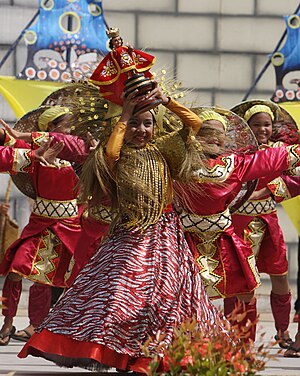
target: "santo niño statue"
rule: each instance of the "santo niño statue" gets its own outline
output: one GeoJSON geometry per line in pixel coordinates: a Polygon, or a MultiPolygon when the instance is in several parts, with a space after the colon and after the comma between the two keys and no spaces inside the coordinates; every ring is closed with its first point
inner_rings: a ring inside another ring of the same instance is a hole
{"type": "MultiPolygon", "coordinates": [[[[143,95],[150,91],[154,88],[155,84],[151,79],[153,77],[150,69],[153,65],[155,61],[155,57],[143,51],[138,50],[128,45],[123,45],[123,41],[118,28],[111,28],[106,32],[110,40],[109,43],[111,50],[103,59],[90,77],[91,82],[99,87],[100,93],[112,102],[122,106],[123,102],[122,97],[123,91],[127,95],[135,90],[139,90],[137,95],[143,95]]],[[[152,108],[160,104],[160,101],[147,99],[136,109],[135,113],[141,112],[152,108]]]]}

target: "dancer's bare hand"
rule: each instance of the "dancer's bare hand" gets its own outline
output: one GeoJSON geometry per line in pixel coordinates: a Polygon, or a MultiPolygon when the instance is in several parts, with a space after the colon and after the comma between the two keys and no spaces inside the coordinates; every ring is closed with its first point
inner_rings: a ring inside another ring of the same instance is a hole
{"type": "Polygon", "coordinates": [[[128,97],[123,96],[123,109],[122,114],[120,120],[122,122],[127,122],[133,114],[136,104],[145,99],[145,96],[137,96],[138,92],[138,90],[135,90],[127,96],[128,97]]]}
{"type": "Polygon", "coordinates": [[[15,139],[19,140],[23,140],[27,142],[31,142],[31,133],[27,132],[20,132],[12,128],[2,119],[0,119],[0,123],[8,134],[15,139]]]}
{"type": "Polygon", "coordinates": [[[10,207],[10,204],[8,203],[2,203],[4,204],[0,204],[0,214],[5,215],[7,215],[10,207]]]}
{"type": "Polygon", "coordinates": [[[161,100],[163,105],[164,105],[168,104],[169,100],[169,97],[168,97],[164,94],[162,90],[158,85],[156,81],[152,81],[155,83],[155,87],[154,88],[150,93],[146,95],[146,99],[152,98],[155,99],[159,99],[161,100]]]}
{"type": "Polygon", "coordinates": [[[43,165],[46,166],[50,165],[54,165],[57,167],[59,167],[56,160],[57,156],[62,150],[64,146],[64,145],[63,141],[56,142],[56,143],[51,146],[52,138],[50,138],[50,139],[37,149],[35,151],[35,160],[39,162],[43,165]]]}
{"type": "Polygon", "coordinates": [[[249,198],[251,200],[257,200],[269,194],[270,194],[270,190],[266,187],[263,188],[257,191],[254,191],[249,198]]]}
{"type": "Polygon", "coordinates": [[[90,152],[91,152],[96,149],[99,142],[99,141],[94,138],[90,132],[87,132],[86,141],[86,145],[87,143],[90,152]]]}

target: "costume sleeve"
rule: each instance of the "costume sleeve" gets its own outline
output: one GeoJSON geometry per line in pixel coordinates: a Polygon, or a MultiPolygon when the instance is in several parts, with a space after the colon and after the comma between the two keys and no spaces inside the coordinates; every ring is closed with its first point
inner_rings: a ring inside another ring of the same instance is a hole
{"type": "Polygon", "coordinates": [[[0,172],[13,173],[22,172],[29,173],[33,173],[34,163],[34,152],[30,149],[15,149],[10,147],[6,147],[2,146],[0,149],[0,172]]]}
{"type": "MultiPolygon", "coordinates": [[[[298,173],[298,176],[295,176],[281,175],[280,180],[281,178],[281,183],[284,188],[285,196],[281,201],[283,201],[297,196],[300,195],[300,176],[298,169],[294,170],[298,173]]],[[[269,188],[272,192],[273,194],[274,187],[272,191],[270,187],[269,188]]]]}
{"type": "Polygon", "coordinates": [[[273,180],[267,184],[267,187],[271,193],[277,204],[278,203],[287,200],[295,196],[296,195],[300,194],[300,176],[298,177],[293,177],[281,175],[281,176],[273,180]],[[298,189],[298,193],[293,195],[290,193],[294,190],[297,191],[298,189]],[[293,180],[298,180],[298,182],[293,180]]]}
{"type": "MultiPolygon", "coordinates": [[[[272,148],[266,149],[267,150],[275,150],[278,148],[284,149],[285,147],[287,151],[287,160],[288,164],[287,169],[279,173],[281,166],[282,161],[278,160],[277,156],[271,156],[272,152],[266,152],[267,158],[269,161],[269,167],[271,167],[271,171],[267,171],[268,166],[263,164],[266,173],[260,178],[257,189],[258,190],[264,187],[267,187],[275,201],[278,203],[289,199],[300,193],[300,180],[296,176],[294,179],[290,177],[285,175],[300,175],[299,162],[299,146],[295,145],[289,146],[281,142],[279,143],[275,143],[272,148]],[[295,191],[293,193],[289,190],[290,188],[295,191]],[[288,181],[289,187],[287,184],[288,181]],[[298,191],[299,193],[295,193],[298,191]]],[[[283,159],[284,159],[284,155],[279,152],[283,159]]]]}
{"type": "Polygon", "coordinates": [[[169,103],[166,106],[169,110],[173,112],[180,118],[184,125],[184,128],[178,131],[172,132],[157,139],[156,144],[166,160],[170,169],[172,177],[176,180],[180,174],[180,171],[186,157],[186,141],[189,133],[196,134],[200,128],[202,124],[202,122],[198,116],[193,112],[173,99],[170,99],[169,103]]]}
{"type": "Polygon", "coordinates": [[[14,147],[16,143],[17,140],[11,136],[6,132],[5,133],[5,138],[3,144],[3,146],[9,146],[14,147]]]}
{"type": "Polygon", "coordinates": [[[283,172],[288,173],[300,165],[300,145],[292,145],[290,146],[277,147],[258,151],[253,154],[245,155],[244,160],[240,166],[240,179],[243,181],[253,180],[259,178],[264,178],[270,181],[280,176],[283,172]]]}
{"type": "Polygon", "coordinates": [[[241,182],[245,182],[261,178],[266,180],[266,184],[291,168],[295,171],[295,167],[300,166],[300,146],[296,145],[286,147],[270,148],[264,150],[260,150],[251,154],[245,154],[222,156],[214,160],[210,160],[208,167],[195,170],[195,180],[201,182],[212,181],[221,182],[225,182],[229,176],[235,175],[235,179],[241,182]],[[226,173],[224,173],[224,169],[226,169],[226,173]]]}
{"type": "Polygon", "coordinates": [[[126,124],[122,122],[118,122],[114,128],[112,132],[106,145],[106,151],[105,153],[110,167],[113,167],[114,163],[120,158],[120,153],[123,143],[126,130],[126,124]]]}
{"type": "Polygon", "coordinates": [[[169,102],[166,106],[169,110],[176,114],[182,121],[185,126],[191,129],[193,134],[196,135],[200,129],[202,124],[202,122],[199,117],[195,113],[178,102],[172,99],[171,98],[169,102]]]}
{"type": "Polygon", "coordinates": [[[23,140],[19,140],[14,138],[7,134],[6,135],[4,146],[10,146],[16,148],[31,149],[30,145],[23,140]]]}
{"type": "Polygon", "coordinates": [[[58,157],[65,160],[72,162],[80,163],[84,163],[89,154],[89,148],[85,141],[81,138],[73,135],[67,135],[60,133],[50,132],[52,133],[44,132],[36,132],[32,134],[32,139],[34,144],[38,144],[42,141],[48,141],[49,137],[53,138],[52,144],[60,141],[64,141],[64,146],[63,150],[59,153],[58,157]]]}

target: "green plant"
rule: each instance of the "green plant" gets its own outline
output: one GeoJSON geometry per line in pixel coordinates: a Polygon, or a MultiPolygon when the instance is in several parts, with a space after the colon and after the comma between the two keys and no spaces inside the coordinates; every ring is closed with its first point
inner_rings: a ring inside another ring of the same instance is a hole
{"type": "MultiPolygon", "coordinates": [[[[160,375],[177,376],[193,375],[210,376],[244,375],[251,376],[264,369],[267,360],[271,358],[269,348],[276,342],[255,347],[252,341],[247,339],[250,328],[252,324],[249,322],[241,329],[238,328],[238,324],[229,326],[227,331],[221,332],[216,329],[198,330],[198,326],[196,320],[190,320],[181,324],[174,332],[174,337],[170,346],[166,347],[163,342],[164,336],[159,334],[155,340],[149,339],[142,347],[144,355],[151,358],[149,366],[145,371],[148,376],[156,376],[160,375]],[[157,346],[155,354],[151,353],[148,345],[153,345],[154,341],[157,346]]],[[[244,319],[244,314],[233,314],[237,323],[244,319]]],[[[261,343],[265,333],[262,333],[259,342],[261,343]]]]}

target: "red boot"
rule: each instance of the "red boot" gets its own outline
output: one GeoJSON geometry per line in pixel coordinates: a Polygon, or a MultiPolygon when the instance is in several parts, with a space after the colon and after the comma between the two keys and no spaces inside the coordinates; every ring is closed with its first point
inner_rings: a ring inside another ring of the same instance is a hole
{"type": "Polygon", "coordinates": [[[272,312],[274,319],[275,323],[275,327],[277,331],[275,338],[278,342],[279,346],[286,349],[292,344],[292,340],[289,336],[288,332],[289,320],[291,309],[291,291],[287,294],[281,295],[271,292],[270,299],[272,312]]]}

